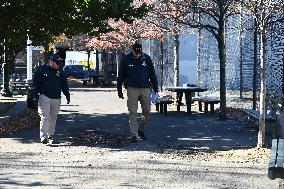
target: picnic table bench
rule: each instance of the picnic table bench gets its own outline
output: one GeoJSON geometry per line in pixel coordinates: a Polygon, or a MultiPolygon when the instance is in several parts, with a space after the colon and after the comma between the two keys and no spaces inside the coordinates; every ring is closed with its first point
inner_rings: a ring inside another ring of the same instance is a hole
{"type": "Polygon", "coordinates": [[[279,139],[274,139],[272,140],[272,144],[270,158],[268,164],[268,175],[269,179],[273,180],[277,178],[281,178],[284,179],[284,139],[278,138],[279,139]]]}
{"type": "MultiPolygon", "coordinates": [[[[277,135],[276,131],[277,129],[277,123],[276,125],[277,118],[276,118],[269,114],[266,114],[265,117],[265,132],[273,138],[274,136],[276,139],[277,135]]],[[[248,117],[247,116],[248,120],[259,121],[260,114],[258,110],[248,109],[242,109],[244,113],[246,113],[248,117]]]]}
{"type": "MultiPolygon", "coordinates": [[[[256,120],[258,120],[260,115],[259,111],[251,109],[243,109],[244,112],[250,117],[256,120]]],[[[268,115],[265,116],[265,120],[269,122],[276,122],[276,119],[272,117],[272,116],[268,114],[268,115]]]]}
{"type": "Polygon", "coordinates": [[[30,87],[31,87],[31,83],[30,82],[22,81],[13,81],[10,83],[10,87],[13,94],[22,95],[27,95],[27,92],[30,87]]]}
{"type": "Polygon", "coordinates": [[[202,103],[204,103],[204,113],[207,113],[208,111],[208,107],[210,104],[210,111],[213,115],[214,111],[214,105],[220,103],[220,99],[215,97],[203,96],[196,96],[198,97],[193,97],[193,101],[197,101],[198,103],[199,110],[201,113],[202,109],[202,103]]]}
{"type": "Polygon", "coordinates": [[[166,98],[161,97],[157,99],[156,107],[156,111],[157,111],[164,114],[165,115],[167,115],[167,105],[169,104],[171,104],[175,101],[166,98]]]}

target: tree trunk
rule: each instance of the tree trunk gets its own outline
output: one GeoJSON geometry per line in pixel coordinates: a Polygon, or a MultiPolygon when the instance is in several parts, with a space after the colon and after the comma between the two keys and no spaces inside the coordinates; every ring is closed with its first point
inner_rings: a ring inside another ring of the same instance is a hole
{"type": "Polygon", "coordinates": [[[263,147],[265,142],[265,107],[266,91],[266,87],[265,68],[265,31],[264,16],[263,14],[265,13],[262,13],[261,27],[260,32],[260,75],[261,80],[260,89],[260,107],[259,126],[258,141],[258,145],[259,147],[263,147]]]}
{"type": "Polygon", "coordinates": [[[201,82],[201,73],[202,75],[201,70],[201,38],[202,40],[201,36],[202,38],[201,33],[201,29],[198,29],[198,36],[197,51],[197,85],[200,87],[204,87],[201,82]]]}
{"type": "Polygon", "coordinates": [[[220,63],[220,113],[219,117],[221,120],[225,120],[227,118],[226,109],[226,63],[225,38],[225,34],[224,30],[225,24],[220,18],[219,29],[219,35],[217,40],[218,44],[219,55],[220,63]]]}
{"type": "Polygon", "coordinates": [[[96,64],[95,68],[96,70],[96,74],[99,75],[100,74],[99,71],[99,63],[100,61],[99,56],[99,52],[96,48],[96,64]]]}
{"type": "Polygon", "coordinates": [[[257,22],[255,19],[254,23],[255,21],[254,32],[254,55],[253,72],[253,87],[252,85],[253,91],[253,109],[256,110],[257,94],[256,95],[257,87],[257,71],[258,57],[257,59],[258,46],[257,41],[258,43],[257,36],[258,38],[257,26],[257,22]]]}
{"type": "MultiPolygon", "coordinates": [[[[283,55],[282,62],[282,95],[284,95],[284,57],[283,55]]],[[[284,101],[282,101],[282,109],[284,105],[284,101]]]]}
{"type": "Polygon", "coordinates": [[[88,76],[89,82],[91,82],[91,78],[90,69],[90,56],[91,50],[89,49],[87,49],[87,66],[88,76]]]}
{"type": "Polygon", "coordinates": [[[161,39],[160,46],[160,51],[161,55],[160,60],[160,68],[161,72],[160,85],[160,91],[163,92],[164,76],[164,52],[163,54],[164,49],[163,45],[163,41],[161,39]]]}
{"type": "Polygon", "coordinates": [[[15,65],[14,64],[16,56],[16,54],[15,49],[6,49],[6,53],[7,57],[6,58],[6,62],[8,65],[9,75],[14,73],[14,69],[15,65]]]}
{"type": "Polygon", "coordinates": [[[7,42],[5,38],[4,37],[3,46],[3,52],[4,52],[3,56],[3,60],[4,60],[2,64],[3,84],[1,92],[0,92],[2,96],[7,97],[11,97],[12,95],[12,94],[9,88],[9,64],[7,64],[7,58],[5,52],[6,54],[6,46],[7,42]]]}
{"type": "Polygon", "coordinates": [[[174,37],[174,86],[179,86],[179,36],[177,33],[174,37]]]}
{"type": "Polygon", "coordinates": [[[243,30],[241,26],[240,39],[240,97],[242,100],[243,96],[243,36],[242,38],[243,30]]]}
{"type": "Polygon", "coordinates": [[[108,50],[104,49],[102,55],[102,67],[103,81],[105,86],[105,84],[108,85],[108,77],[109,79],[108,74],[108,60],[109,62],[108,57],[108,50]]]}

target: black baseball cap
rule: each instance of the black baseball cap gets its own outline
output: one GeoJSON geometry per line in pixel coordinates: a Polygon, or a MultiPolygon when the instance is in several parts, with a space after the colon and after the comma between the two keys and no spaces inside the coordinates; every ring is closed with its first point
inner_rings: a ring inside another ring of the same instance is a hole
{"type": "Polygon", "coordinates": [[[62,60],[60,56],[57,54],[53,54],[51,55],[50,56],[50,60],[54,61],[55,62],[57,63],[55,64],[61,65],[62,60]]]}
{"type": "Polygon", "coordinates": [[[133,46],[133,50],[134,52],[139,54],[140,53],[142,52],[142,45],[139,43],[135,43],[133,46]]]}

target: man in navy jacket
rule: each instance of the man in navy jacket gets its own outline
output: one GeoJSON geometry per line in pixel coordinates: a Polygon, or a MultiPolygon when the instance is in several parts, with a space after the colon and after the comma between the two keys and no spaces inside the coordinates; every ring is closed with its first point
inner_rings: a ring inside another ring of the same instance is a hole
{"type": "Polygon", "coordinates": [[[67,104],[71,103],[70,102],[70,96],[67,79],[62,69],[62,60],[58,54],[52,54],[48,63],[43,65],[38,68],[34,75],[33,81],[32,94],[34,100],[38,100],[38,111],[41,119],[40,124],[40,139],[43,144],[51,143],[53,142],[53,138],[55,131],[56,122],[58,113],[59,113],[61,100],[61,90],[65,96],[67,100],[67,104]]]}
{"type": "Polygon", "coordinates": [[[157,79],[152,61],[149,55],[142,52],[142,45],[138,43],[135,43],[132,48],[132,52],[125,56],[122,60],[120,64],[118,76],[117,80],[117,84],[118,96],[123,99],[122,84],[124,83],[127,89],[127,97],[128,95],[127,104],[129,113],[130,133],[131,138],[133,142],[137,142],[137,136],[141,137],[144,141],[146,139],[145,134],[145,129],[147,126],[149,118],[151,107],[151,99],[150,97],[152,89],[156,94],[158,91],[158,84],[157,79]],[[140,125],[138,127],[137,117],[138,101],[140,101],[142,110],[142,117],[140,125]]]}

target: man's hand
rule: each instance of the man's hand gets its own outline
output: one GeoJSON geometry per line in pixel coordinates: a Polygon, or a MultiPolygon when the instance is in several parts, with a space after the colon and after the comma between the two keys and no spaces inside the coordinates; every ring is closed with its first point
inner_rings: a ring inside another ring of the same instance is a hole
{"type": "Polygon", "coordinates": [[[123,93],[118,93],[118,97],[122,99],[124,99],[123,93]]]}
{"type": "Polygon", "coordinates": [[[66,96],[67,104],[70,104],[70,95],[68,95],[66,96]]]}

